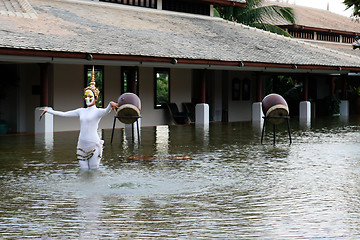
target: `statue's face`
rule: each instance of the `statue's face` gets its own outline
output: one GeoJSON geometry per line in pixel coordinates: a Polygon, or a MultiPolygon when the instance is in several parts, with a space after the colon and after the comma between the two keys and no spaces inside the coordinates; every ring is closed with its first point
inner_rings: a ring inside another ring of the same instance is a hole
{"type": "Polygon", "coordinates": [[[95,97],[93,92],[90,90],[86,90],[84,94],[84,98],[87,106],[89,106],[93,105],[95,101],[95,97]]]}

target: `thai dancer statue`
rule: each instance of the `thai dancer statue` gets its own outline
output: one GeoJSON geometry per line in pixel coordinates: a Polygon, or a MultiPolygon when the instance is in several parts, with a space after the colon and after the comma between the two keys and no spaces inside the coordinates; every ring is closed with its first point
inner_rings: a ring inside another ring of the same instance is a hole
{"type": "Polygon", "coordinates": [[[92,79],[88,87],[84,88],[84,97],[87,107],[64,112],[47,109],[40,109],[40,111],[43,111],[40,117],[41,118],[45,113],[49,113],[57,116],[68,117],[79,117],[80,121],[80,132],[77,145],[77,150],[76,155],[82,169],[94,169],[98,168],[102,157],[103,145],[104,141],[100,139],[99,135],[97,133],[98,125],[102,117],[108,114],[111,110],[117,108],[117,103],[110,101],[106,108],[97,108],[96,105],[100,91],[95,85],[94,73],[94,69],[93,67],[92,75],[92,79]]]}

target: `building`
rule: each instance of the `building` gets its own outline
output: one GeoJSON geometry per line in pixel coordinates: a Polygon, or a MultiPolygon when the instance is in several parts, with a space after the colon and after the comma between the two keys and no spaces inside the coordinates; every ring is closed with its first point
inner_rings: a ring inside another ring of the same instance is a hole
{"type": "MultiPolygon", "coordinates": [[[[294,38],[299,39],[312,44],[359,57],[360,55],[360,44],[359,40],[360,32],[360,22],[352,19],[329,11],[285,3],[273,2],[265,2],[265,4],[272,5],[278,5],[284,7],[289,7],[293,9],[296,20],[296,24],[293,24],[283,19],[277,18],[267,19],[267,22],[276,25],[289,33],[294,38]]],[[[332,87],[333,85],[332,93],[341,92],[343,99],[350,99],[350,113],[360,114],[360,109],[359,100],[350,93],[342,90],[339,81],[335,81],[339,79],[334,75],[332,79],[332,87]]],[[[360,89],[360,79],[357,73],[352,73],[348,74],[343,74],[341,78],[346,79],[346,90],[352,87],[356,87],[360,89]]]]}
{"type": "MultiPolygon", "coordinates": [[[[307,109],[309,105],[309,97],[312,93],[316,100],[329,95],[330,79],[336,74],[357,73],[360,69],[360,58],[355,55],[333,50],[295,39],[287,38],[217,18],[211,16],[214,4],[231,4],[244,5],[243,1],[207,0],[198,0],[193,8],[198,10],[185,11],[188,1],[136,1],[112,1],[68,0],[10,0],[11,7],[0,1],[0,57],[1,83],[5,90],[0,103],[0,118],[6,121],[10,132],[34,132],[35,118],[35,108],[41,106],[50,106],[57,110],[70,110],[84,105],[82,95],[89,69],[94,65],[103,78],[103,103],[116,100],[123,90],[137,93],[142,101],[142,126],[150,126],[173,123],[166,110],[158,101],[156,88],[157,80],[161,75],[168,79],[168,89],[167,101],[176,103],[180,108],[184,102],[198,103],[197,122],[202,123],[209,121],[241,121],[260,120],[261,111],[257,104],[264,97],[266,80],[271,76],[278,74],[288,74],[296,77],[304,83],[304,90],[303,100],[307,109]],[[170,10],[162,10],[161,6],[167,6],[170,10]]],[[[79,130],[79,120],[54,117],[54,131],[79,130]]],[[[111,128],[114,116],[110,114],[100,124],[100,128],[111,128]]]]}

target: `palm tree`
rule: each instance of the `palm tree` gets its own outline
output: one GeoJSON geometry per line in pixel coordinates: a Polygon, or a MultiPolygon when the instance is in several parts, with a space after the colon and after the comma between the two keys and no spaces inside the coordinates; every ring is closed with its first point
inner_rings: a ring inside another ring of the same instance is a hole
{"type": "Polygon", "coordinates": [[[274,25],[267,23],[267,19],[273,19],[279,17],[288,21],[293,24],[295,24],[295,16],[292,8],[287,7],[283,7],[276,5],[264,5],[262,4],[264,0],[246,0],[246,8],[233,6],[229,7],[216,8],[215,15],[216,15],[230,21],[233,21],[261,29],[275,33],[291,37],[286,31],[274,25]]]}
{"type": "Polygon", "coordinates": [[[346,6],[346,10],[352,7],[353,7],[353,11],[352,16],[358,19],[360,16],[360,0],[344,0],[343,2],[346,6]]]}

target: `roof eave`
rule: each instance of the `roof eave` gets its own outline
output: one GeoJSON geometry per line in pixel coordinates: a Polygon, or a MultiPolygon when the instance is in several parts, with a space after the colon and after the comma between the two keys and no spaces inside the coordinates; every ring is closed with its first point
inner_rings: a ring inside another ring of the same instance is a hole
{"type": "Polygon", "coordinates": [[[352,66],[335,66],[295,64],[274,63],[242,61],[228,61],[216,60],[196,59],[176,58],[176,62],[173,57],[160,57],[144,56],[126,55],[104,54],[95,53],[65,52],[21,49],[5,48],[0,48],[0,61],[6,61],[7,57],[9,62],[13,56],[13,61],[20,59],[33,58],[33,62],[37,62],[36,59],[41,60],[38,62],[59,63],[59,62],[64,63],[73,61],[79,64],[96,64],[96,62],[104,61],[111,65],[115,64],[117,62],[122,64],[125,62],[130,65],[137,65],[141,66],[159,64],[163,64],[171,66],[192,66],[195,68],[206,68],[211,69],[215,68],[219,69],[224,68],[230,68],[240,70],[251,69],[255,71],[257,69],[262,71],[272,69],[280,69],[296,73],[299,72],[323,71],[343,73],[350,72],[360,72],[360,67],[352,66]]]}
{"type": "Polygon", "coordinates": [[[291,24],[287,25],[276,25],[281,28],[294,29],[294,30],[298,29],[312,31],[320,32],[333,33],[347,35],[354,35],[352,36],[360,35],[360,32],[342,31],[343,30],[329,29],[323,28],[311,27],[303,25],[296,25],[291,24]]]}

